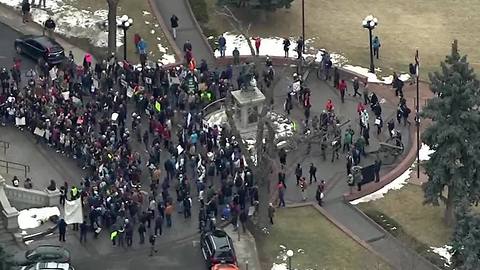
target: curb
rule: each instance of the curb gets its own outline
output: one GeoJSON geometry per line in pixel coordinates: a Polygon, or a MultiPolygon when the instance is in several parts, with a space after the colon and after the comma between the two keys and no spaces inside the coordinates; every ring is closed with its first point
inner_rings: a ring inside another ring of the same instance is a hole
{"type": "MultiPolygon", "coordinates": [[[[212,47],[210,45],[207,39],[204,34],[202,29],[196,18],[190,5],[189,0],[183,0],[191,17],[197,30],[201,35],[202,39],[206,45],[215,61],[214,51],[212,47]]],[[[179,1],[183,1],[181,0],[176,0],[179,1]]],[[[151,1],[153,0],[149,0],[151,1]]]]}
{"type": "Polygon", "coordinates": [[[156,19],[165,35],[168,41],[172,47],[176,56],[178,60],[175,64],[182,64],[183,55],[180,49],[176,43],[170,30],[167,26],[165,21],[163,17],[161,15],[158,10],[159,10],[155,0],[148,0],[149,5],[151,10],[154,14],[156,18],[156,19]]]}

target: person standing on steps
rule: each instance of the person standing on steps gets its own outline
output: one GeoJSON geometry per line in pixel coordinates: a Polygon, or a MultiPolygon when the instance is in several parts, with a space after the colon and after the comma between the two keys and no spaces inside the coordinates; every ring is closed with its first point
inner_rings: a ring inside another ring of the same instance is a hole
{"type": "Polygon", "coordinates": [[[177,29],[179,25],[178,23],[179,21],[178,17],[174,14],[173,14],[170,19],[171,26],[172,30],[173,38],[176,39],[177,37],[177,29]]]}
{"type": "Polygon", "coordinates": [[[379,50],[381,46],[381,44],[378,36],[375,36],[372,43],[373,51],[375,57],[376,55],[376,59],[379,59],[379,50]]]}

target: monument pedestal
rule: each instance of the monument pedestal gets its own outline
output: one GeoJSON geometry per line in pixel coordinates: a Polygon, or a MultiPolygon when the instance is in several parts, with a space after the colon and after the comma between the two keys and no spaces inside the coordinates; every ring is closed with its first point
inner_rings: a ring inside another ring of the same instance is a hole
{"type": "Polygon", "coordinates": [[[249,137],[256,132],[259,116],[263,108],[265,100],[265,96],[263,94],[257,87],[251,90],[239,90],[231,92],[233,98],[235,109],[235,113],[234,118],[237,127],[242,136],[249,137]]]}

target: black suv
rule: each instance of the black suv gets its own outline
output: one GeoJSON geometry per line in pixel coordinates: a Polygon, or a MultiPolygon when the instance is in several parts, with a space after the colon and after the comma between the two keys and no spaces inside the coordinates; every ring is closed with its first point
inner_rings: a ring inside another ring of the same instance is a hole
{"type": "Polygon", "coordinates": [[[216,264],[223,263],[237,264],[235,252],[232,240],[226,232],[222,230],[214,230],[216,231],[202,233],[200,242],[203,255],[206,262],[209,268],[216,264]]]}
{"type": "Polygon", "coordinates": [[[24,253],[19,253],[13,258],[15,265],[21,266],[30,265],[41,262],[70,263],[70,252],[66,249],[60,246],[52,245],[41,245],[24,253]]]}
{"type": "Polygon", "coordinates": [[[27,35],[20,38],[16,39],[14,43],[15,49],[18,54],[23,54],[27,55],[37,61],[41,59],[45,60],[48,64],[53,65],[59,64],[64,61],[65,57],[64,49],[61,45],[51,38],[44,36],[39,36],[27,35]]]}

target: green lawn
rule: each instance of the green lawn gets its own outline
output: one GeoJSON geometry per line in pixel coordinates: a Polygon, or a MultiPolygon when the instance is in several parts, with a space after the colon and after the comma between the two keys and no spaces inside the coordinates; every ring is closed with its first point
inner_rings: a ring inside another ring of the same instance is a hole
{"type": "MultiPolygon", "coordinates": [[[[369,14],[375,15],[380,22],[374,34],[380,37],[382,45],[378,65],[383,69],[383,73],[389,73],[394,70],[399,71],[408,71],[408,64],[413,61],[415,50],[419,48],[422,71],[431,71],[439,68],[439,64],[450,51],[450,45],[453,39],[458,39],[461,52],[469,55],[471,64],[476,68],[480,67],[480,51],[476,49],[480,41],[479,30],[476,26],[480,23],[480,19],[477,15],[480,11],[480,1],[472,0],[455,1],[443,0],[408,0],[402,1],[380,0],[305,0],[306,20],[306,34],[307,38],[315,37],[314,46],[320,48],[342,53],[355,65],[361,65],[367,67],[369,62],[368,45],[368,32],[362,28],[361,23],[364,17],[369,14]]],[[[236,11],[240,19],[251,24],[251,33],[263,36],[301,36],[301,0],[295,0],[291,8],[278,10],[265,16],[260,16],[260,11],[236,11]]],[[[230,25],[220,16],[210,16],[208,26],[215,28],[219,32],[230,30],[230,25]]],[[[212,11],[217,0],[205,0],[212,11]]]]}
{"type": "Polygon", "coordinates": [[[408,184],[401,189],[390,191],[384,198],[366,203],[362,203],[358,205],[360,209],[376,222],[383,227],[393,235],[436,265],[443,269],[449,269],[444,266],[444,261],[437,254],[430,252],[430,247],[440,247],[448,244],[453,232],[452,228],[445,225],[443,221],[444,206],[440,206],[436,207],[428,205],[423,205],[423,191],[419,185],[408,184]]]}
{"type": "Polygon", "coordinates": [[[310,206],[305,207],[293,208],[281,208],[276,211],[275,223],[272,227],[269,235],[264,239],[258,239],[257,242],[263,269],[270,269],[273,263],[282,263],[281,255],[286,253],[281,246],[291,249],[295,252],[292,265],[294,269],[390,269],[386,263],[361,246],[331,223],[316,210],[310,206]]]}
{"type": "Polygon", "coordinates": [[[400,190],[390,191],[384,198],[366,203],[359,204],[360,209],[364,211],[375,210],[383,213],[401,225],[403,230],[408,234],[412,236],[421,242],[431,246],[441,246],[447,244],[452,234],[452,228],[447,227],[443,221],[444,206],[437,207],[423,204],[423,192],[420,186],[408,184],[400,190]]]}

